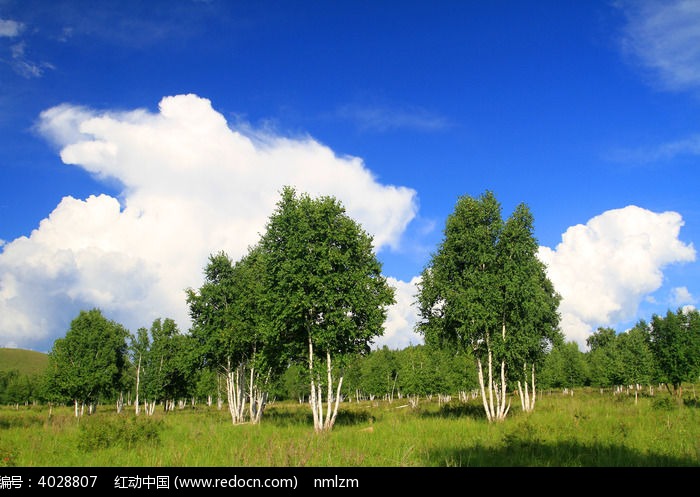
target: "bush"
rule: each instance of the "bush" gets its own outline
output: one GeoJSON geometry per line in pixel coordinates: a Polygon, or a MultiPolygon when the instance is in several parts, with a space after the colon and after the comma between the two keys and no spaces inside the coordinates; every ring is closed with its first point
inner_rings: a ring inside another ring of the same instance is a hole
{"type": "Polygon", "coordinates": [[[127,417],[120,417],[116,418],[94,418],[80,425],[80,429],[78,445],[80,449],[88,451],[102,449],[117,446],[127,448],[144,443],[156,444],[160,443],[160,431],[163,425],[162,421],[145,418],[127,417]]]}
{"type": "Polygon", "coordinates": [[[654,399],[652,405],[653,409],[660,410],[673,410],[677,408],[678,404],[669,396],[659,396],[654,399]]]}

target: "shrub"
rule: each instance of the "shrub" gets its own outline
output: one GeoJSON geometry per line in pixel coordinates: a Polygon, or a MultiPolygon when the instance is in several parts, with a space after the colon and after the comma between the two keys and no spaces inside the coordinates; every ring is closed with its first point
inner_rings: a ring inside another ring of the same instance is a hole
{"type": "Polygon", "coordinates": [[[156,420],[145,418],[123,417],[115,418],[94,418],[80,425],[80,429],[78,445],[80,449],[87,451],[108,448],[114,446],[129,448],[135,445],[145,443],[156,444],[160,443],[160,431],[163,425],[162,420],[156,420]]]}

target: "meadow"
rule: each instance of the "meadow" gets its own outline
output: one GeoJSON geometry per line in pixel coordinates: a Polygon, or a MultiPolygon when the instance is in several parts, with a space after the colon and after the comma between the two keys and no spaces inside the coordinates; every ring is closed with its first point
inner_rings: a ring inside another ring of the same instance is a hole
{"type": "Polygon", "coordinates": [[[295,402],[275,402],[269,405],[260,424],[233,425],[227,410],[204,405],[190,406],[166,413],[159,410],[152,416],[136,415],[127,407],[119,415],[113,406],[101,405],[94,414],[76,418],[70,407],[26,406],[0,408],[0,466],[12,467],[370,467],[700,467],[700,408],[693,390],[680,405],[664,391],[637,397],[581,388],[572,395],[559,392],[540,392],[534,413],[523,413],[515,397],[505,422],[488,423],[479,400],[440,402],[436,399],[420,399],[414,407],[404,399],[343,403],[334,429],[329,433],[314,434],[309,406],[295,402]]]}

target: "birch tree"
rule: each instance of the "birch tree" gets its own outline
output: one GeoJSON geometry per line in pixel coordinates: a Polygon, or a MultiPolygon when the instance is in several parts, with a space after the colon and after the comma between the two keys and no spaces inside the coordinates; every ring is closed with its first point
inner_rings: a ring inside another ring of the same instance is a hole
{"type": "Polygon", "coordinates": [[[675,312],[668,310],[665,316],[654,314],[651,321],[650,332],[650,345],[659,371],[660,379],[666,386],[669,393],[680,402],[682,398],[682,391],[683,383],[695,381],[700,373],[700,312],[696,309],[684,309],[680,308],[675,312]]]}
{"type": "Polygon", "coordinates": [[[497,252],[500,269],[496,268],[499,283],[502,314],[501,323],[505,360],[511,364],[510,378],[516,381],[522,410],[528,412],[534,410],[536,399],[536,366],[542,364],[546,352],[563,338],[558,328],[559,321],[558,308],[560,298],[555,291],[553,285],[546,275],[545,265],[537,258],[538,245],[534,235],[534,219],[527,205],[520,203],[506,221],[497,241],[497,252]]]}
{"type": "Polygon", "coordinates": [[[139,416],[141,411],[140,404],[140,397],[142,381],[144,376],[143,372],[147,361],[147,357],[150,347],[150,340],[148,331],[145,327],[141,327],[137,331],[136,335],[130,335],[130,351],[135,374],[135,396],[134,403],[135,415],[139,416]]]}
{"type": "Polygon", "coordinates": [[[47,371],[48,381],[54,397],[62,397],[72,399],[75,416],[80,417],[84,412],[84,408],[88,406],[88,412],[92,413],[96,401],[102,396],[112,395],[115,391],[114,386],[119,384],[126,361],[128,331],[121,325],[104,317],[99,308],[88,311],[81,311],[77,317],[73,319],[65,337],[57,339],[49,353],[47,371]]]}
{"type": "Polygon", "coordinates": [[[586,359],[589,369],[589,376],[592,384],[600,387],[607,388],[619,384],[620,376],[620,361],[615,349],[616,337],[616,331],[608,327],[599,327],[596,331],[589,336],[586,340],[589,350],[586,355],[586,359]]]}
{"type": "Polygon", "coordinates": [[[331,431],[337,416],[343,380],[343,359],[349,356],[368,353],[373,339],[382,335],[388,305],[394,304],[394,290],[381,274],[381,265],[373,252],[372,237],[355,221],[347,215],[343,206],[334,197],[324,196],[313,199],[307,194],[297,195],[293,188],[285,186],[275,211],[270,217],[260,244],[265,262],[266,293],[275,325],[272,344],[277,344],[291,361],[305,357],[309,375],[310,401],[315,433],[331,431]]]}
{"type": "Polygon", "coordinates": [[[265,345],[269,320],[262,293],[262,273],[264,269],[261,264],[259,249],[253,247],[248,254],[235,264],[224,251],[210,256],[205,272],[205,282],[198,291],[188,290],[187,299],[193,324],[191,335],[204,356],[205,366],[214,371],[221,371],[226,379],[226,397],[233,424],[246,422],[259,423],[267,403],[269,382],[283,364],[275,355],[274,349],[265,345]]]}
{"type": "Polygon", "coordinates": [[[524,204],[519,205],[506,223],[502,220],[501,207],[491,191],[478,197],[460,196],[453,212],[446,221],[443,240],[422,273],[417,299],[420,317],[415,330],[425,336],[426,342],[439,346],[449,345],[471,351],[474,357],[483,406],[489,421],[503,421],[511,408],[508,394],[509,376],[518,383],[523,410],[533,410],[535,400],[535,365],[558,335],[558,296],[546,276],[544,267],[536,258],[537,244],[533,237],[532,216],[524,204]]]}
{"type": "Polygon", "coordinates": [[[620,360],[623,366],[622,371],[623,380],[625,385],[633,385],[635,397],[635,404],[638,400],[638,390],[641,385],[651,385],[651,381],[654,373],[654,358],[650,346],[650,339],[649,326],[644,320],[640,320],[635,326],[626,332],[617,335],[616,340],[616,347],[620,355],[620,360]]]}

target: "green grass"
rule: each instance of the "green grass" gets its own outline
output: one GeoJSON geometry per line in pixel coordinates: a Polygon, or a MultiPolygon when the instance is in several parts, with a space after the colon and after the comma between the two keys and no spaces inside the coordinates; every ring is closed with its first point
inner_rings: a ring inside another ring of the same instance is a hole
{"type": "Polygon", "coordinates": [[[505,422],[488,423],[479,402],[440,404],[423,400],[413,409],[403,401],[342,404],[336,425],[330,433],[314,434],[309,406],[296,403],[275,403],[268,407],[260,425],[232,425],[226,409],[207,408],[185,409],[165,414],[159,411],[153,416],[134,416],[132,410],[118,415],[112,406],[99,406],[97,413],[76,420],[69,408],[54,409],[50,417],[48,408],[32,407],[0,410],[0,466],[53,467],[116,467],[139,466],[162,467],[462,467],[696,467],[700,465],[700,409],[693,398],[687,398],[684,406],[659,400],[664,394],[651,397],[616,396],[581,390],[574,396],[540,394],[534,413],[521,413],[516,399],[505,422]]]}

